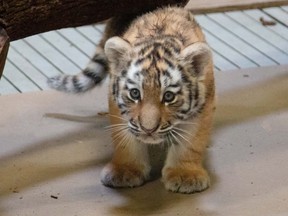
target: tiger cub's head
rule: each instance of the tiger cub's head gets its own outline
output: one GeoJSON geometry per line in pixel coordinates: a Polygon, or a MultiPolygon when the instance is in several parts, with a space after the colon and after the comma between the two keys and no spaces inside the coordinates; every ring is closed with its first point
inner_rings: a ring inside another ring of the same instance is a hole
{"type": "Polygon", "coordinates": [[[211,51],[207,44],[203,42],[197,42],[184,48],[180,41],[173,37],[161,37],[151,40],[138,43],[133,45],[121,38],[117,37],[113,37],[106,42],[105,49],[105,53],[109,61],[110,65],[111,90],[112,96],[119,108],[123,117],[127,120],[127,129],[139,140],[145,143],[155,144],[163,142],[165,140],[173,140],[177,135],[178,125],[200,113],[205,104],[206,87],[204,82],[207,69],[205,68],[211,61],[211,51]]]}

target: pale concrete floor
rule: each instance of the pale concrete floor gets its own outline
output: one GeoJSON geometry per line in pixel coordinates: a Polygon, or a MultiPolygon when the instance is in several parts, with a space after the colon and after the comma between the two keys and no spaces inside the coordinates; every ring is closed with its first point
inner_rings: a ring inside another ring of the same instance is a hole
{"type": "Polygon", "coordinates": [[[212,177],[212,187],[205,192],[190,195],[174,194],[165,190],[159,178],[138,188],[117,190],[105,187],[100,183],[99,174],[105,163],[110,159],[112,151],[109,134],[102,128],[108,124],[106,117],[95,117],[99,111],[107,111],[106,94],[106,85],[87,94],[79,96],[68,96],[61,93],[50,91],[0,96],[0,165],[0,216],[52,216],[139,215],[248,216],[288,216],[288,150],[287,146],[288,140],[288,66],[272,67],[234,72],[217,72],[218,106],[215,119],[215,126],[207,156],[207,165],[212,177]],[[94,123],[70,121],[43,117],[48,113],[61,113],[76,116],[92,116],[94,123]]]}

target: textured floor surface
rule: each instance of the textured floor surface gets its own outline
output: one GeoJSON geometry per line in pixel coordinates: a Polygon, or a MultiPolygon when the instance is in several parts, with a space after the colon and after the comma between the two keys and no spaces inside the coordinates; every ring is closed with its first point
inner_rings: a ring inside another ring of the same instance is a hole
{"type": "MultiPolygon", "coordinates": [[[[165,191],[159,178],[138,188],[117,190],[105,187],[100,183],[99,174],[103,166],[111,157],[112,152],[109,134],[103,129],[108,123],[107,118],[96,114],[107,110],[106,97],[107,85],[81,96],[71,96],[51,91],[40,91],[31,93],[4,95],[0,97],[1,110],[0,127],[1,146],[0,151],[0,216],[49,216],[54,215],[69,216],[142,215],[225,216],[229,215],[238,216],[288,216],[288,174],[287,170],[288,144],[288,67],[277,67],[216,73],[218,98],[214,129],[208,150],[206,164],[212,176],[212,186],[206,192],[189,195],[176,194],[165,191]],[[44,117],[48,113],[65,114],[72,121],[44,117]],[[92,116],[87,119],[82,116],[92,116]]],[[[160,149],[155,148],[152,153],[159,154],[160,149]]]]}

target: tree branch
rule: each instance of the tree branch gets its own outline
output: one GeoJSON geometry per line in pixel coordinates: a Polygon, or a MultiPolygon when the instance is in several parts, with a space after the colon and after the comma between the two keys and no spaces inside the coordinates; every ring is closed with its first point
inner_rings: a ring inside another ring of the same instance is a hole
{"type": "Polygon", "coordinates": [[[5,63],[6,60],[9,47],[9,38],[5,30],[1,27],[0,28],[0,80],[4,69],[5,63]]]}
{"type": "Polygon", "coordinates": [[[15,40],[39,33],[62,28],[73,27],[95,23],[105,20],[116,15],[134,13],[138,13],[142,11],[151,10],[161,6],[187,3],[187,0],[106,0],[48,0],[2,0],[4,3],[0,5],[0,26],[5,28],[11,40],[11,41],[15,40]]]}
{"type": "Polygon", "coordinates": [[[103,21],[109,18],[117,15],[132,14],[154,9],[161,6],[180,4],[184,6],[188,0],[105,0],[48,0],[1,0],[0,9],[0,79],[2,75],[7,55],[10,40],[12,41],[36,34],[52,30],[69,27],[74,27],[91,24],[103,21]]]}

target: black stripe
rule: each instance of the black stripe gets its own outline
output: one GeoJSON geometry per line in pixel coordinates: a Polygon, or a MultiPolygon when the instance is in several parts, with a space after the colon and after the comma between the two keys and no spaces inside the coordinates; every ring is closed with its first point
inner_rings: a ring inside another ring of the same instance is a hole
{"type": "Polygon", "coordinates": [[[118,107],[121,109],[123,109],[127,108],[126,104],[124,104],[120,103],[119,105],[118,103],[118,107]]]}
{"type": "Polygon", "coordinates": [[[175,93],[178,94],[182,94],[182,88],[181,88],[175,93]]]}
{"type": "Polygon", "coordinates": [[[117,83],[113,83],[112,88],[112,95],[116,96],[115,95],[116,93],[116,87],[117,89],[116,84],[117,83]]]}
{"type": "Polygon", "coordinates": [[[175,67],[175,66],[171,61],[166,58],[164,58],[165,63],[169,65],[168,66],[172,69],[176,68],[175,67]]]}
{"type": "Polygon", "coordinates": [[[134,85],[137,83],[132,80],[133,79],[128,78],[127,81],[127,83],[134,85]]]}
{"type": "Polygon", "coordinates": [[[122,115],[130,113],[127,111],[129,110],[123,110],[123,112],[122,110],[120,114],[122,115]]]}
{"type": "Polygon", "coordinates": [[[161,89],[161,80],[160,79],[161,75],[161,71],[160,70],[157,66],[156,64],[155,66],[157,73],[157,79],[158,85],[161,89]]]}
{"type": "Polygon", "coordinates": [[[172,77],[169,71],[167,70],[163,70],[163,72],[162,72],[164,76],[166,76],[171,79],[172,77]]]}
{"type": "Polygon", "coordinates": [[[148,55],[146,53],[149,49],[153,48],[153,45],[148,45],[144,47],[139,51],[140,56],[141,55],[143,56],[146,55],[144,56],[148,55]]]}
{"type": "Polygon", "coordinates": [[[176,114],[176,117],[181,120],[184,120],[185,119],[182,115],[176,114]]]}
{"type": "Polygon", "coordinates": [[[83,72],[84,75],[89,78],[93,80],[95,84],[97,84],[101,82],[103,78],[96,73],[92,71],[90,71],[87,69],[86,68],[83,72]]]}
{"type": "Polygon", "coordinates": [[[84,87],[80,85],[82,84],[80,84],[78,79],[77,76],[73,76],[72,79],[73,84],[74,88],[78,91],[76,92],[80,92],[83,88],[84,87]]]}
{"type": "Polygon", "coordinates": [[[205,102],[198,108],[197,113],[200,114],[202,113],[206,104],[205,102]]]}
{"type": "Polygon", "coordinates": [[[172,49],[173,49],[174,52],[178,54],[179,54],[181,49],[180,50],[180,46],[179,46],[177,41],[173,38],[170,38],[164,42],[167,44],[169,44],[169,48],[172,49]]]}
{"type": "Polygon", "coordinates": [[[114,99],[117,99],[119,94],[119,79],[120,81],[119,77],[117,77],[112,86],[112,93],[114,97],[114,99]]]}
{"type": "Polygon", "coordinates": [[[184,71],[184,69],[182,65],[178,64],[177,67],[178,70],[183,73],[184,71]]]}
{"type": "Polygon", "coordinates": [[[198,85],[196,82],[194,89],[194,101],[196,101],[195,104],[193,108],[197,107],[199,103],[199,90],[198,85]]]}
{"type": "Polygon", "coordinates": [[[105,70],[108,70],[108,64],[107,60],[104,59],[100,56],[96,54],[92,59],[92,61],[99,64],[103,66],[105,70]]]}
{"type": "Polygon", "coordinates": [[[162,46],[163,45],[159,42],[154,42],[154,44],[152,45],[154,49],[162,46]]]}
{"type": "Polygon", "coordinates": [[[185,73],[182,72],[181,77],[183,82],[186,83],[190,84],[190,81],[188,77],[185,73]]]}
{"type": "Polygon", "coordinates": [[[127,69],[126,71],[125,69],[121,71],[121,75],[122,77],[126,77],[127,73],[127,69]]]}
{"type": "Polygon", "coordinates": [[[178,47],[172,46],[172,50],[173,49],[175,53],[179,54],[181,49],[178,47]]]}
{"type": "Polygon", "coordinates": [[[68,78],[71,77],[67,75],[67,76],[64,77],[62,81],[62,83],[65,89],[66,89],[66,86],[68,82],[68,78]]]}
{"type": "Polygon", "coordinates": [[[178,81],[176,84],[171,84],[167,87],[177,88],[182,86],[181,85],[178,81]]]}
{"type": "Polygon", "coordinates": [[[170,58],[172,55],[172,53],[169,48],[165,47],[162,47],[166,55],[168,55],[170,58]]]}
{"type": "Polygon", "coordinates": [[[137,59],[137,61],[135,63],[136,67],[137,66],[143,63],[143,61],[147,58],[141,58],[137,59]]]}
{"type": "Polygon", "coordinates": [[[164,87],[166,88],[167,87],[168,79],[166,77],[164,80],[164,87]]]}
{"type": "Polygon", "coordinates": [[[189,100],[189,112],[191,110],[191,106],[193,98],[192,85],[190,82],[187,88],[189,89],[189,96],[188,94],[189,100]]]}
{"type": "Polygon", "coordinates": [[[158,49],[157,51],[156,49],[155,54],[155,60],[157,61],[161,59],[161,57],[158,49]]]}

